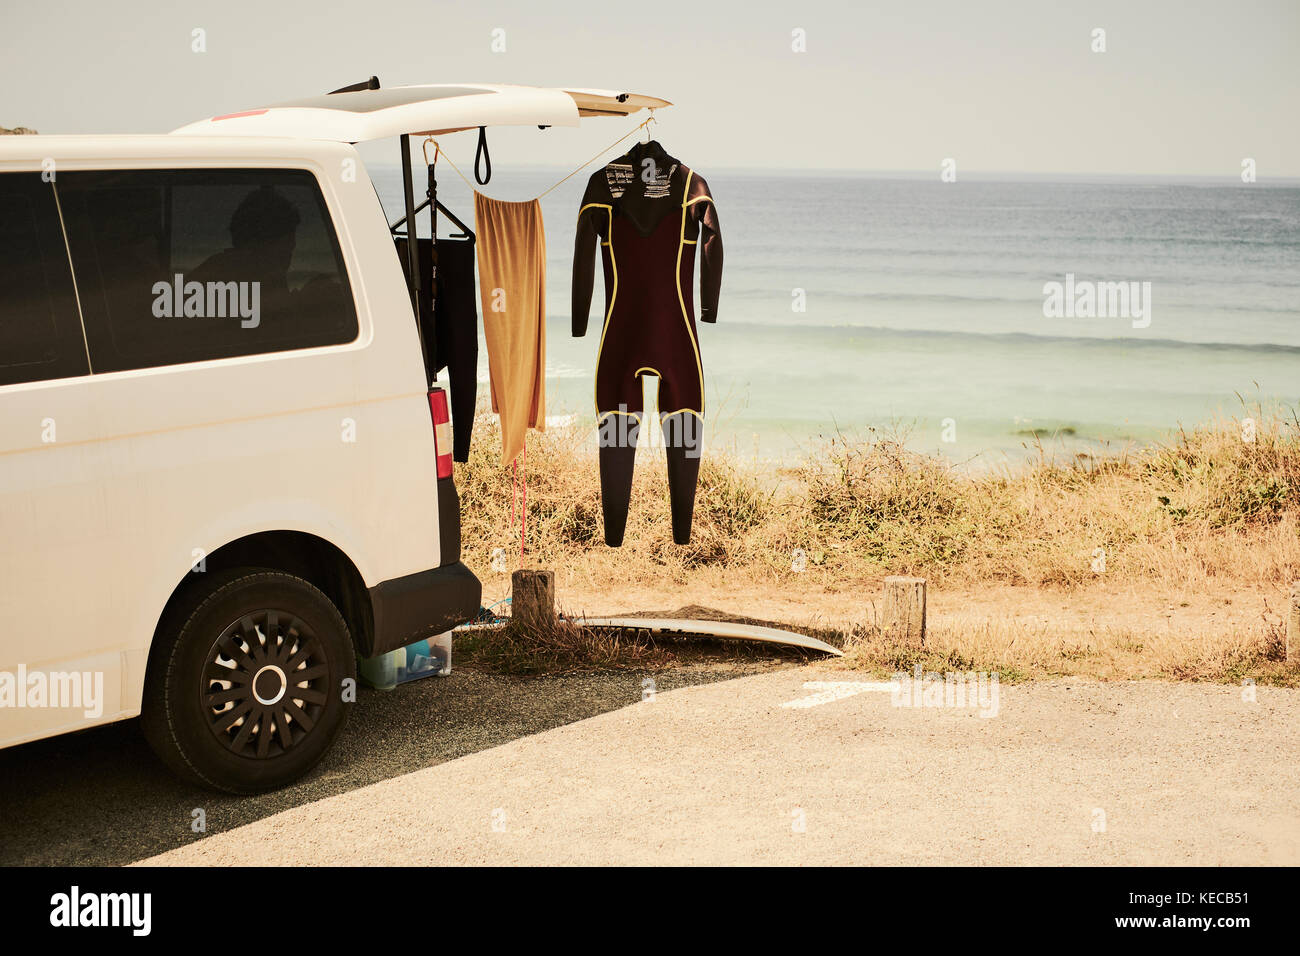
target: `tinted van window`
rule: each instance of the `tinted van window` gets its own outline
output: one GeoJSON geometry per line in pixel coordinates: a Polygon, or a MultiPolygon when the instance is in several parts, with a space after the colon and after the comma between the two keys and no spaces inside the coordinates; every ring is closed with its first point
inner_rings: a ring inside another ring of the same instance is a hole
{"type": "Polygon", "coordinates": [[[0,173],[0,386],[87,374],[86,349],[53,188],[38,172],[0,173]]]}
{"type": "Polygon", "coordinates": [[[59,174],[57,186],[82,303],[92,365],[98,373],[351,342],[359,331],[352,295],[336,236],[314,175],[304,170],[189,170],[78,171],[59,174]]]}

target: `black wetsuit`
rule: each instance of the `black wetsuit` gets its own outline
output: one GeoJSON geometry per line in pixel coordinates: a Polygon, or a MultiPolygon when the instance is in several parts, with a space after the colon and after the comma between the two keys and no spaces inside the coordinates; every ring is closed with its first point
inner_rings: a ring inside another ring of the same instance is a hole
{"type": "Polygon", "coordinates": [[[636,441],[643,415],[642,375],[659,377],[658,408],[667,451],[674,540],[681,545],[689,542],[702,439],[704,388],[694,311],[693,281],[696,250],[700,252],[700,321],[716,322],[723,256],[718,216],[705,181],[653,142],[636,147],[591,176],[579,211],[573,271],[572,320],[575,337],[586,333],[594,276],[592,245],[599,240],[604,272],[606,307],[596,368],[595,395],[600,433],[600,465],[606,542],[614,547],[622,543],[631,488],[636,441]]]}
{"type": "MultiPolygon", "coordinates": [[[[453,457],[456,462],[467,462],[474,422],[477,391],[478,339],[477,293],[475,287],[475,240],[440,238],[437,244],[439,262],[437,294],[433,318],[429,314],[429,301],[425,299],[420,302],[420,324],[426,352],[426,367],[433,363],[435,371],[448,370],[453,435],[453,457]],[[430,362],[430,345],[434,345],[433,358],[430,362]]],[[[429,289],[432,281],[432,252],[430,239],[421,236],[418,240],[418,257],[422,289],[429,289]]],[[[405,238],[397,238],[396,245],[404,270],[407,266],[405,238]]]]}

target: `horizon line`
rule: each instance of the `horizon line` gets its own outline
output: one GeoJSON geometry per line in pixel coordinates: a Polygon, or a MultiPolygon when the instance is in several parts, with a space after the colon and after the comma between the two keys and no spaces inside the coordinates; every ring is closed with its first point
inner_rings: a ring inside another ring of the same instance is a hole
{"type": "MultiPolygon", "coordinates": [[[[977,178],[1013,180],[1019,178],[1051,180],[1057,176],[1066,180],[1079,180],[1091,178],[1114,180],[1151,180],[1212,182],[1223,185],[1238,184],[1243,186],[1277,184],[1300,185],[1300,174],[1259,176],[1254,183],[1241,182],[1239,173],[1174,173],[1035,171],[982,170],[966,170],[958,173],[956,183],[967,178],[977,178]]],[[[754,174],[775,173],[805,175],[863,176],[875,178],[894,178],[914,180],[939,180],[939,170],[853,168],[849,167],[729,166],[719,165],[709,167],[711,171],[732,174],[754,174]]],[[[529,163],[510,164],[497,162],[498,167],[526,170],[562,171],[571,169],[569,165],[529,163]]],[[[382,161],[366,163],[371,167],[400,168],[397,162],[382,161]]]]}

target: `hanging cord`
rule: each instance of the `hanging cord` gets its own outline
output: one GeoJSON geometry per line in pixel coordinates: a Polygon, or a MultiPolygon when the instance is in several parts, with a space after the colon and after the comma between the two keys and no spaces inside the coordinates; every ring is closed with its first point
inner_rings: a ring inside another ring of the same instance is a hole
{"type": "Polygon", "coordinates": [[[474,174],[476,182],[480,185],[485,185],[491,180],[492,172],[492,166],[486,138],[485,127],[480,125],[474,167],[474,174]],[[486,175],[480,173],[480,166],[485,160],[486,166],[486,175]]]}
{"type": "Polygon", "coordinates": [[[431,144],[435,146],[435,164],[438,156],[444,157],[446,161],[467,186],[474,192],[478,192],[474,186],[454,162],[453,162],[448,154],[442,151],[439,142],[430,135],[423,143],[423,150],[426,161],[428,160],[427,147],[431,144]]]}
{"type": "Polygon", "coordinates": [[[526,470],[526,446],[512,464],[512,501],[510,525],[513,530],[515,520],[516,506],[518,506],[520,526],[520,561],[522,566],[525,554],[526,528],[526,493],[527,489],[526,470]],[[525,473],[521,483],[519,475],[521,460],[523,464],[525,473]]]}
{"type": "MultiPolygon", "coordinates": [[[[602,149],[592,157],[556,183],[534,198],[541,199],[578,173],[597,160],[606,153],[643,129],[647,129],[653,124],[658,124],[652,107],[649,117],[631,130],[602,149]]],[[[441,151],[440,144],[430,135],[423,143],[426,162],[428,158],[427,147],[431,142],[435,147],[435,164],[438,155],[443,156],[451,167],[472,191],[479,192],[475,187],[450,158],[446,153],[441,151]]]]}
{"type": "Polygon", "coordinates": [[[623,136],[616,140],[562,179],[540,194],[537,198],[541,199],[612,149],[642,129],[648,129],[651,124],[658,124],[653,114],[655,109],[651,108],[649,117],[623,136]]]}

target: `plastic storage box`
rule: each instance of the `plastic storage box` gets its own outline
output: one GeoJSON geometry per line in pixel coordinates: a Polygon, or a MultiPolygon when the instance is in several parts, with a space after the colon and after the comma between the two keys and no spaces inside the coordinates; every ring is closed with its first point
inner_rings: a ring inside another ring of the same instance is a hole
{"type": "Polygon", "coordinates": [[[449,676],[452,670],[452,633],[448,631],[440,635],[373,658],[359,659],[358,670],[360,677],[367,685],[380,690],[390,690],[402,683],[430,676],[449,676]]]}

